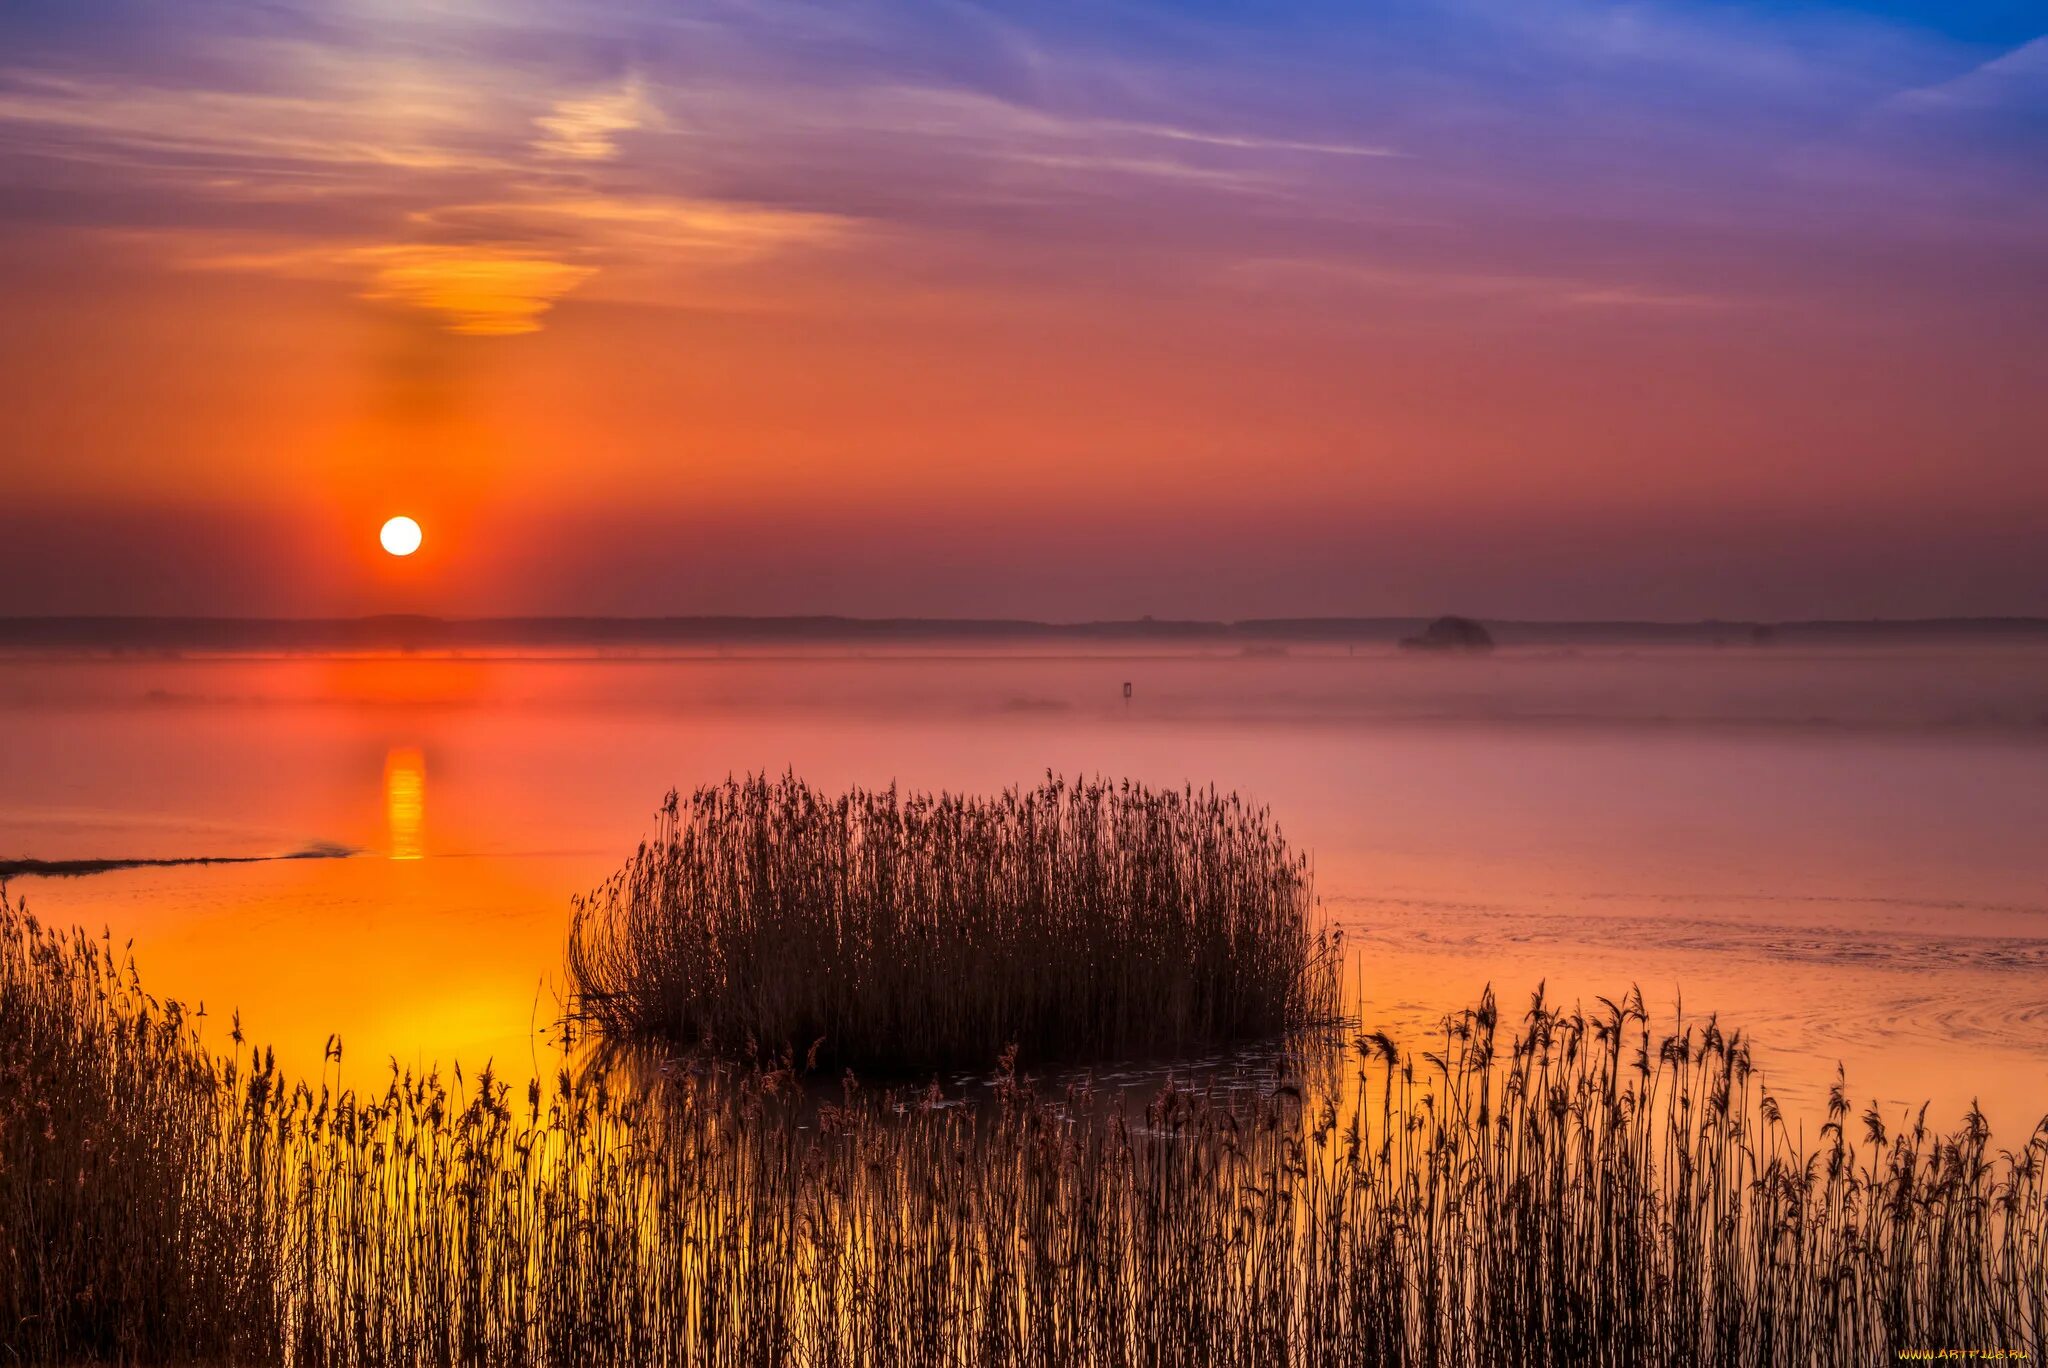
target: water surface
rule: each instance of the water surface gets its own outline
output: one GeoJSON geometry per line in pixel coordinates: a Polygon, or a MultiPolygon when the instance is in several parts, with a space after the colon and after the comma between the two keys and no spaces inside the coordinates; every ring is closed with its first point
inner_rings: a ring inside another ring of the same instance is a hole
{"type": "Polygon", "coordinates": [[[645,832],[663,791],[750,770],[793,768],[811,782],[989,790],[1059,770],[1231,788],[1271,805],[1292,838],[1313,853],[1323,905],[1356,938],[1361,1017],[1418,1046],[1433,1019],[1492,984],[1512,1008],[1542,979],[1556,1001],[1641,988],[1649,1003],[1748,1027],[1779,1090],[1810,1109],[1842,1061],[1858,1100],[1932,1101],[1944,1121],[1977,1096],[2000,1128],[2031,1126],[2048,1103],[2048,653],[2005,645],[1980,649],[1503,651],[1472,661],[1330,648],[1255,654],[766,654],[683,657],[22,659],[0,662],[0,859],[278,855],[326,842],[359,850],[352,858],[130,870],[14,883],[41,916],[130,938],[150,988],[207,1006],[210,1034],[238,1007],[245,1030],[309,1073],[339,1032],[349,1080],[455,1056],[517,1075],[552,1063],[536,1027],[557,1015],[569,899],[613,870],[645,832]]]}

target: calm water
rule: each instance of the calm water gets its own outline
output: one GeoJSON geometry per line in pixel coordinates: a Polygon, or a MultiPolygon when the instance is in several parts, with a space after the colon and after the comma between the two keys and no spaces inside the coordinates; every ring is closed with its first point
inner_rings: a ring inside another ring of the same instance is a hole
{"type": "Polygon", "coordinates": [[[238,1007],[246,1030],[310,1073],[330,1033],[343,1035],[350,1081],[373,1083],[389,1059],[550,1067],[532,1027],[556,1014],[569,898],[601,881],[640,838],[663,791],[748,770],[793,768],[813,782],[989,790],[1059,770],[1231,787],[1267,803],[1316,861],[1318,893],[1358,942],[1364,1020],[1415,1043],[1436,1016],[1492,983],[1512,1008],[1543,978],[1555,999],[1626,992],[1751,1028],[1779,1090],[1810,1107],[1842,1060],[1858,1100],[1933,1101],[1945,1122],[1978,1095],[1999,1128],[2033,1124],[2048,1099],[2048,652],[2006,647],[1976,651],[1530,651],[1453,661],[1360,650],[1261,656],[742,656],[683,659],[324,659],[0,662],[0,854],[51,858],[274,854],[328,841],[360,850],[348,859],[128,871],[15,884],[39,915],[131,937],[148,985],[205,1004],[215,1032],[238,1007]]]}

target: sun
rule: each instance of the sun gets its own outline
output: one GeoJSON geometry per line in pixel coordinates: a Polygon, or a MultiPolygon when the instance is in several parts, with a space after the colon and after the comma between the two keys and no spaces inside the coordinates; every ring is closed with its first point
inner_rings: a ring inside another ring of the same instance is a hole
{"type": "Polygon", "coordinates": [[[424,537],[419,523],[410,516],[394,516],[384,523],[380,531],[380,541],[383,549],[391,555],[400,557],[409,556],[419,549],[424,537]]]}

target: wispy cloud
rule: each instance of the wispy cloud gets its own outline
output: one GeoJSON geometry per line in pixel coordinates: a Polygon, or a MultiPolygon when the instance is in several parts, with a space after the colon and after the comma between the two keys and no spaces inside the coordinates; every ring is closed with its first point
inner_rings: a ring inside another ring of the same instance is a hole
{"type": "Polygon", "coordinates": [[[1624,284],[1574,286],[1569,284],[1557,284],[1552,297],[1562,304],[1592,308],[1719,311],[1737,307],[1742,301],[1724,295],[1653,288],[1624,284]]]}
{"type": "Polygon", "coordinates": [[[510,254],[489,249],[406,245],[357,249],[346,258],[367,268],[371,280],[362,293],[365,299],[396,302],[440,316],[452,333],[475,336],[506,336],[539,331],[543,316],[563,297],[595,273],[595,268],[530,255],[510,254]]]}
{"type": "Polygon", "coordinates": [[[1902,111],[2032,109],[2048,112],[2048,36],[2043,36],[2008,50],[1961,73],[1941,81],[1902,92],[1889,103],[1892,108],[1902,111]]]}
{"type": "Polygon", "coordinates": [[[1327,156],[1373,158],[1396,158],[1408,155],[1394,148],[1380,145],[1306,140],[1214,131],[1167,125],[1103,120],[1093,126],[1105,132],[1133,134],[1144,137],[1254,152],[1293,152],[1327,156]]]}
{"type": "MultiPolygon", "coordinates": [[[[1271,262],[1400,262],[1322,278],[1340,288],[1527,300],[1591,310],[1721,309],[1750,285],[1694,291],[1730,236],[1783,237],[1841,211],[1784,152],[1875,88],[1869,65],[1898,67],[1894,47],[1826,43],[1838,31],[1862,41],[1871,26],[1833,18],[1799,29],[1686,5],[1610,6],[1591,0],[1452,0],[1432,19],[1227,24],[1140,2],[1115,23],[1028,11],[940,19],[890,2],[832,13],[753,0],[683,16],[639,0],[601,0],[570,18],[541,6],[460,3],[369,23],[323,14],[320,23],[228,32],[165,30],[187,59],[0,70],[0,152],[28,152],[109,193],[52,198],[144,234],[192,223],[298,236],[275,252],[219,252],[251,269],[332,270],[361,292],[477,333],[492,310],[441,306],[503,285],[507,318],[538,327],[558,301],[672,281],[646,298],[683,300],[714,271],[731,270],[734,296],[774,273],[750,264],[808,250],[866,288],[893,270],[952,292],[1059,276],[1092,283],[1116,255],[1119,279],[1154,268],[1189,279],[1273,280],[1271,262]],[[1612,234],[1675,231],[1616,256],[1612,234]]],[[[2035,88],[2048,54],[2042,39],[1906,98],[1924,104],[1983,106],[2035,88]]],[[[1887,160],[1859,195],[1898,203],[1900,181],[1887,160]]]]}
{"type": "Polygon", "coordinates": [[[156,224],[113,224],[128,245],[194,267],[334,280],[362,298],[422,312],[458,335],[503,336],[539,330],[552,307],[601,272],[620,271],[637,278],[713,270],[845,235],[849,217],[683,195],[623,161],[622,135],[663,122],[645,81],[637,76],[552,100],[537,113],[508,73],[483,66],[423,68],[416,62],[289,43],[250,44],[251,85],[224,88],[125,81],[103,75],[0,72],[0,146],[84,165],[194,208],[156,224]],[[295,235],[273,219],[239,232],[196,227],[258,205],[294,205],[295,235]]]}
{"type": "Polygon", "coordinates": [[[274,88],[216,88],[146,84],[109,75],[0,71],[0,123],[11,145],[58,158],[105,159],[110,152],[139,164],[181,158],[244,166],[275,177],[289,175],[295,167],[349,167],[415,172],[504,169],[507,163],[490,149],[488,132],[496,121],[488,99],[467,88],[460,72],[427,73],[288,44],[253,45],[250,62],[279,81],[274,88]]]}
{"type": "Polygon", "coordinates": [[[432,316],[449,332],[470,336],[508,336],[537,331],[554,304],[596,274],[596,268],[514,245],[496,244],[451,245],[411,243],[245,243],[194,234],[179,240],[184,263],[190,268],[338,282],[364,300],[397,305],[432,316]]]}
{"type": "Polygon", "coordinates": [[[660,252],[679,266],[698,267],[750,260],[779,249],[818,245],[845,237],[854,224],[843,216],[648,193],[600,195],[561,192],[495,201],[441,206],[411,214],[411,222],[430,233],[567,244],[594,257],[614,260],[660,252]]]}
{"type": "Polygon", "coordinates": [[[439,206],[414,211],[403,223],[409,240],[280,239],[200,231],[155,236],[188,268],[343,282],[361,298],[416,310],[435,318],[447,331],[468,336],[507,336],[538,331],[555,304],[600,276],[616,273],[639,283],[664,277],[679,279],[740,266],[781,252],[839,242],[858,226],[837,216],[662,196],[533,195],[523,198],[439,206]]]}
{"type": "Polygon", "coordinates": [[[894,139],[905,145],[970,148],[991,167],[1009,163],[1059,167],[1081,173],[1093,168],[1118,177],[1145,176],[1177,181],[1205,181],[1220,189],[1269,187],[1293,171],[1271,163],[1271,153],[1370,159],[1403,157],[1401,150],[1377,144],[1291,137],[1208,123],[1124,119],[1096,112],[1034,104],[958,84],[876,85],[849,94],[840,111],[842,129],[894,139]]]}
{"type": "Polygon", "coordinates": [[[1471,270],[1416,264],[1391,265],[1355,260],[1297,258],[1249,260],[1236,267],[1233,276],[1262,290],[1311,288],[1321,294],[1336,290],[1361,294],[1462,300],[1530,308],[1567,308],[1576,310],[1721,311],[1742,307],[1750,301],[1731,295],[1662,286],[1636,281],[1606,281],[1533,271],[1471,270]]]}
{"type": "Polygon", "coordinates": [[[609,161],[621,155],[617,135],[645,127],[658,116],[641,79],[635,75],[613,89],[557,100],[550,113],[536,117],[533,122],[545,135],[534,142],[534,150],[544,156],[586,161],[609,161]]]}

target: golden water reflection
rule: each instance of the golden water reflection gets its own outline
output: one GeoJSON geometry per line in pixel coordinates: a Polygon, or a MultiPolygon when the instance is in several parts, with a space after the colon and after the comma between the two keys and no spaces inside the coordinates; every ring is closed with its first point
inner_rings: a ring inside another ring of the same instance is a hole
{"type": "Polygon", "coordinates": [[[1315,854],[1317,893],[1358,944],[1362,1023],[1424,1049],[1442,1011],[1470,1004],[1489,981],[1515,1018],[1540,980],[1559,1003],[1641,989],[1660,1015],[1676,1005],[1746,1028],[1787,1112],[1823,1117],[1839,1059],[1858,1104],[1919,1105],[1951,1123],[1977,1097],[1997,1132],[2030,1133],[2048,1093],[2048,895],[2038,837],[2048,793],[2041,727],[1913,727],[1913,716],[2032,718],[2048,656],[1987,650],[1822,656],[1780,652],[1518,654],[1461,662],[1346,657],[572,660],[339,659],[0,661],[0,853],[66,858],[274,853],[326,841],[393,857],[148,868],[16,884],[45,922],[112,929],[154,990],[231,1012],[300,1077],[316,1077],[331,1033],[347,1041],[349,1081],[370,1085],[393,1057],[412,1069],[457,1059],[517,1081],[555,1075],[542,1027],[561,1017],[570,904],[629,858],[665,788],[787,766],[827,790],[864,782],[990,793],[1059,764],[1166,783],[1214,782],[1272,804],[1296,845],[1315,854]],[[1475,708],[1494,696],[1500,717],[1425,720],[1423,708],[1475,708]],[[434,827],[425,830],[426,751],[434,767],[434,827]],[[1641,723],[1653,711],[1724,721],[1641,723]]]}
{"type": "Polygon", "coordinates": [[[425,796],[425,763],[423,753],[417,747],[394,747],[386,755],[383,782],[389,859],[397,860],[419,860],[424,854],[422,838],[425,796]]]}

